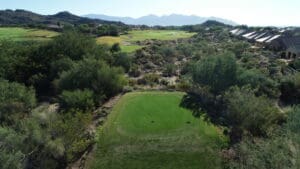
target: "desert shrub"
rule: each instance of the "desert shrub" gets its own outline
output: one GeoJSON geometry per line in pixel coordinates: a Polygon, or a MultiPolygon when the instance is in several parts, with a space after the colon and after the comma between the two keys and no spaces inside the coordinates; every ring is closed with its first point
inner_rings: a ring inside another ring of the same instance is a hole
{"type": "Polygon", "coordinates": [[[250,85],[253,89],[257,89],[256,95],[266,95],[270,97],[271,98],[278,98],[279,96],[280,91],[278,90],[278,86],[277,82],[268,77],[267,75],[260,71],[256,69],[244,70],[246,69],[242,69],[238,72],[237,79],[239,86],[241,86],[250,85]]]}
{"type": "Polygon", "coordinates": [[[163,72],[163,76],[168,77],[175,75],[176,75],[177,68],[176,67],[174,64],[167,64],[165,67],[164,71],[163,72]]]}
{"type": "Polygon", "coordinates": [[[244,138],[241,142],[233,146],[232,149],[234,152],[234,156],[230,158],[227,162],[228,168],[233,169],[244,169],[255,168],[270,169],[268,168],[277,169],[295,169],[300,167],[300,153],[299,149],[300,145],[300,138],[299,140],[300,133],[299,129],[300,125],[300,111],[299,106],[293,108],[288,114],[287,120],[285,124],[276,130],[272,132],[271,136],[267,138],[258,138],[248,137],[244,138]]]}
{"type": "Polygon", "coordinates": [[[146,84],[150,85],[154,85],[159,83],[159,79],[160,79],[159,75],[155,74],[147,74],[142,78],[144,79],[146,84]]]}
{"type": "Polygon", "coordinates": [[[67,110],[76,109],[84,111],[89,111],[93,109],[94,107],[94,99],[93,92],[89,90],[85,89],[87,90],[64,91],[62,93],[59,97],[59,101],[61,108],[67,110]]]}
{"type": "Polygon", "coordinates": [[[176,85],[176,89],[182,91],[187,91],[191,88],[191,84],[186,80],[180,80],[180,82],[176,85]]]}
{"type": "Polygon", "coordinates": [[[141,75],[141,71],[138,66],[139,65],[136,64],[132,65],[132,66],[129,72],[129,75],[133,77],[139,77],[141,75]]]}
{"type": "Polygon", "coordinates": [[[32,108],[36,106],[36,100],[35,93],[34,89],[25,87],[26,86],[16,83],[12,83],[4,80],[0,80],[0,115],[1,123],[10,123],[18,119],[16,116],[24,116],[24,113],[28,113],[32,108]]]}
{"type": "Polygon", "coordinates": [[[224,97],[227,107],[226,121],[227,125],[231,127],[231,141],[239,141],[243,135],[262,136],[267,136],[269,130],[273,128],[283,122],[284,118],[275,105],[273,101],[264,96],[259,96],[258,98],[255,94],[255,91],[248,87],[244,87],[240,88],[234,87],[227,91],[224,97]]]}
{"type": "Polygon", "coordinates": [[[111,48],[110,51],[113,53],[120,52],[121,50],[120,44],[118,43],[114,43],[111,48]]]}
{"type": "Polygon", "coordinates": [[[0,148],[0,168],[3,169],[20,169],[25,167],[25,162],[24,158],[25,154],[21,151],[21,147],[23,146],[24,137],[23,136],[12,129],[1,127],[0,128],[0,143],[1,141],[0,148]]]}
{"type": "Polygon", "coordinates": [[[125,53],[116,53],[118,54],[114,54],[114,66],[118,66],[124,68],[125,72],[129,72],[130,69],[132,64],[132,60],[131,56],[130,56],[125,53]]]}
{"type": "Polygon", "coordinates": [[[297,74],[286,77],[282,80],[280,86],[281,94],[280,98],[284,103],[289,104],[299,104],[300,102],[300,73],[297,73],[297,74]]]}
{"type": "Polygon", "coordinates": [[[93,92],[95,97],[95,102],[99,103],[99,102],[103,101],[103,98],[108,98],[122,91],[123,86],[127,83],[123,75],[122,69],[114,67],[109,67],[105,62],[93,59],[86,59],[81,61],[68,71],[62,73],[57,83],[58,89],[63,90],[74,90],[78,89],[82,90],[87,89],[93,92]]]}

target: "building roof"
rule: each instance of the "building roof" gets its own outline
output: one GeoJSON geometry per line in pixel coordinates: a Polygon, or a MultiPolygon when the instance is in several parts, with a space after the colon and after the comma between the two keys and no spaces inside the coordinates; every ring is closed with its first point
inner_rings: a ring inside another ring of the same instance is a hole
{"type": "Polygon", "coordinates": [[[287,49],[292,50],[296,52],[300,52],[300,36],[296,36],[298,37],[289,37],[281,38],[282,43],[286,46],[287,49]]]}
{"type": "Polygon", "coordinates": [[[259,39],[260,38],[261,38],[267,34],[266,32],[262,32],[264,33],[260,33],[257,37],[256,35],[255,40],[259,39]]]}
{"type": "Polygon", "coordinates": [[[256,40],[257,42],[261,42],[261,43],[266,41],[267,40],[273,36],[267,36],[256,40]]]}
{"type": "Polygon", "coordinates": [[[253,32],[247,33],[243,35],[242,36],[246,38],[248,38],[256,33],[255,31],[253,32]]]}
{"type": "Polygon", "coordinates": [[[269,43],[276,39],[277,39],[282,35],[274,35],[274,36],[267,40],[266,43],[269,43]]]}
{"type": "Polygon", "coordinates": [[[241,29],[235,29],[229,32],[233,33],[231,34],[235,34],[241,29]]]}
{"type": "Polygon", "coordinates": [[[234,35],[238,36],[246,32],[246,30],[242,29],[237,29],[239,28],[235,29],[229,32],[232,33],[234,35]]]}

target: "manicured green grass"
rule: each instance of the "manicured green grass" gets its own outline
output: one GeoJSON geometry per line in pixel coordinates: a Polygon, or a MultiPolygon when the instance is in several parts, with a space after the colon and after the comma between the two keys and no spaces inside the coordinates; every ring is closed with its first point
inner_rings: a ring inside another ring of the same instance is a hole
{"type": "Polygon", "coordinates": [[[139,49],[143,47],[144,46],[132,45],[121,45],[121,50],[126,53],[130,53],[134,52],[139,49]]]}
{"type": "Polygon", "coordinates": [[[139,41],[143,41],[148,39],[165,40],[174,40],[184,38],[188,38],[196,34],[183,31],[175,30],[136,30],[134,31],[129,31],[127,35],[122,35],[121,38],[124,41],[134,42],[139,41]]]}
{"type": "Polygon", "coordinates": [[[97,39],[97,43],[102,44],[112,45],[115,43],[120,43],[121,47],[124,52],[129,52],[127,53],[133,52],[140,48],[142,48],[143,47],[134,44],[138,41],[142,41],[154,39],[159,40],[174,40],[184,38],[188,38],[194,35],[196,33],[189,33],[184,31],[172,30],[136,30],[132,31],[129,31],[127,35],[122,35],[119,37],[106,36],[98,38],[97,39]]]}
{"type": "Polygon", "coordinates": [[[22,41],[33,40],[35,41],[48,40],[58,35],[58,33],[56,32],[46,30],[34,29],[30,29],[15,27],[1,27],[0,30],[0,40],[5,40],[22,41]]]}
{"type": "Polygon", "coordinates": [[[95,169],[216,169],[221,168],[221,159],[219,155],[222,146],[226,145],[226,138],[222,135],[222,131],[216,127],[205,122],[201,119],[193,117],[190,111],[180,107],[179,105],[184,93],[174,92],[175,93],[163,92],[136,92],[127,94],[122,97],[109,116],[107,121],[103,127],[99,129],[97,139],[97,149],[92,163],[90,168],[95,169]]]}

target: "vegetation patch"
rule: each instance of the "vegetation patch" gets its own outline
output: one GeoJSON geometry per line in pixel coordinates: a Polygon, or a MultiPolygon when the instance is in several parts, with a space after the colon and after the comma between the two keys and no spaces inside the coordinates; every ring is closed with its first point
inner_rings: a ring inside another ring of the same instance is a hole
{"type": "Polygon", "coordinates": [[[137,42],[142,41],[155,39],[156,40],[174,40],[184,38],[189,38],[196,34],[183,31],[175,30],[132,30],[134,31],[129,31],[128,34],[121,35],[120,37],[106,36],[101,37],[97,38],[97,43],[100,44],[106,44],[111,46],[112,45],[118,42],[121,46],[122,51],[125,52],[130,53],[136,51],[136,50],[141,48],[142,46],[136,44],[137,42]]]}
{"type": "Polygon", "coordinates": [[[14,27],[3,27],[1,28],[0,29],[0,40],[5,40],[24,41],[32,40],[36,41],[49,40],[54,37],[58,35],[59,33],[52,31],[37,29],[30,29],[14,27]]]}
{"type": "Polygon", "coordinates": [[[171,169],[184,168],[188,169],[217,168],[221,168],[221,159],[218,152],[226,143],[226,139],[218,128],[212,125],[207,123],[200,118],[195,118],[190,111],[179,106],[184,93],[174,92],[176,93],[162,92],[137,92],[126,94],[118,103],[114,108],[106,123],[98,132],[96,156],[91,168],[106,168],[115,169],[119,168],[126,169],[145,169],[156,168],[171,169]]]}

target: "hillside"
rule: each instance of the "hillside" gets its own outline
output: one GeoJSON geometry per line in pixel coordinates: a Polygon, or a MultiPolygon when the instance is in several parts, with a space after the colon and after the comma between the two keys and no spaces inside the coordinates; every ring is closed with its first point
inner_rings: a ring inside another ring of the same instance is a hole
{"type": "Polygon", "coordinates": [[[105,21],[100,19],[93,19],[77,16],[68,12],[60,12],[54,15],[42,15],[28,11],[24,10],[18,10],[0,10],[0,25],[30,25],[34,24],[47,25],[57,25],[58,23],[79,24],[117,24],[122,25],[122,23],[118,22],[105,21]]]}
{"type": "Polygon", "coordinates": [[[220,18],[214,17],[201,17],[193,15],[187,16],[189,15],[182,15],[176,14],[160,16],[152,15],[144,16],[139,18],[123,17],[117,17],[104,15],[92,14],[84,15],[84,16],[89,18],[106,20],[113,21],[118,21],[131,25],[144,25],[153,26],[157,25],[164,26],[173,26],[192,25],[201,24],[209,20],[213,20],[224,23],[225,24],[232,25],[236,25],[238,24],[232,21],[220,18]]]}

